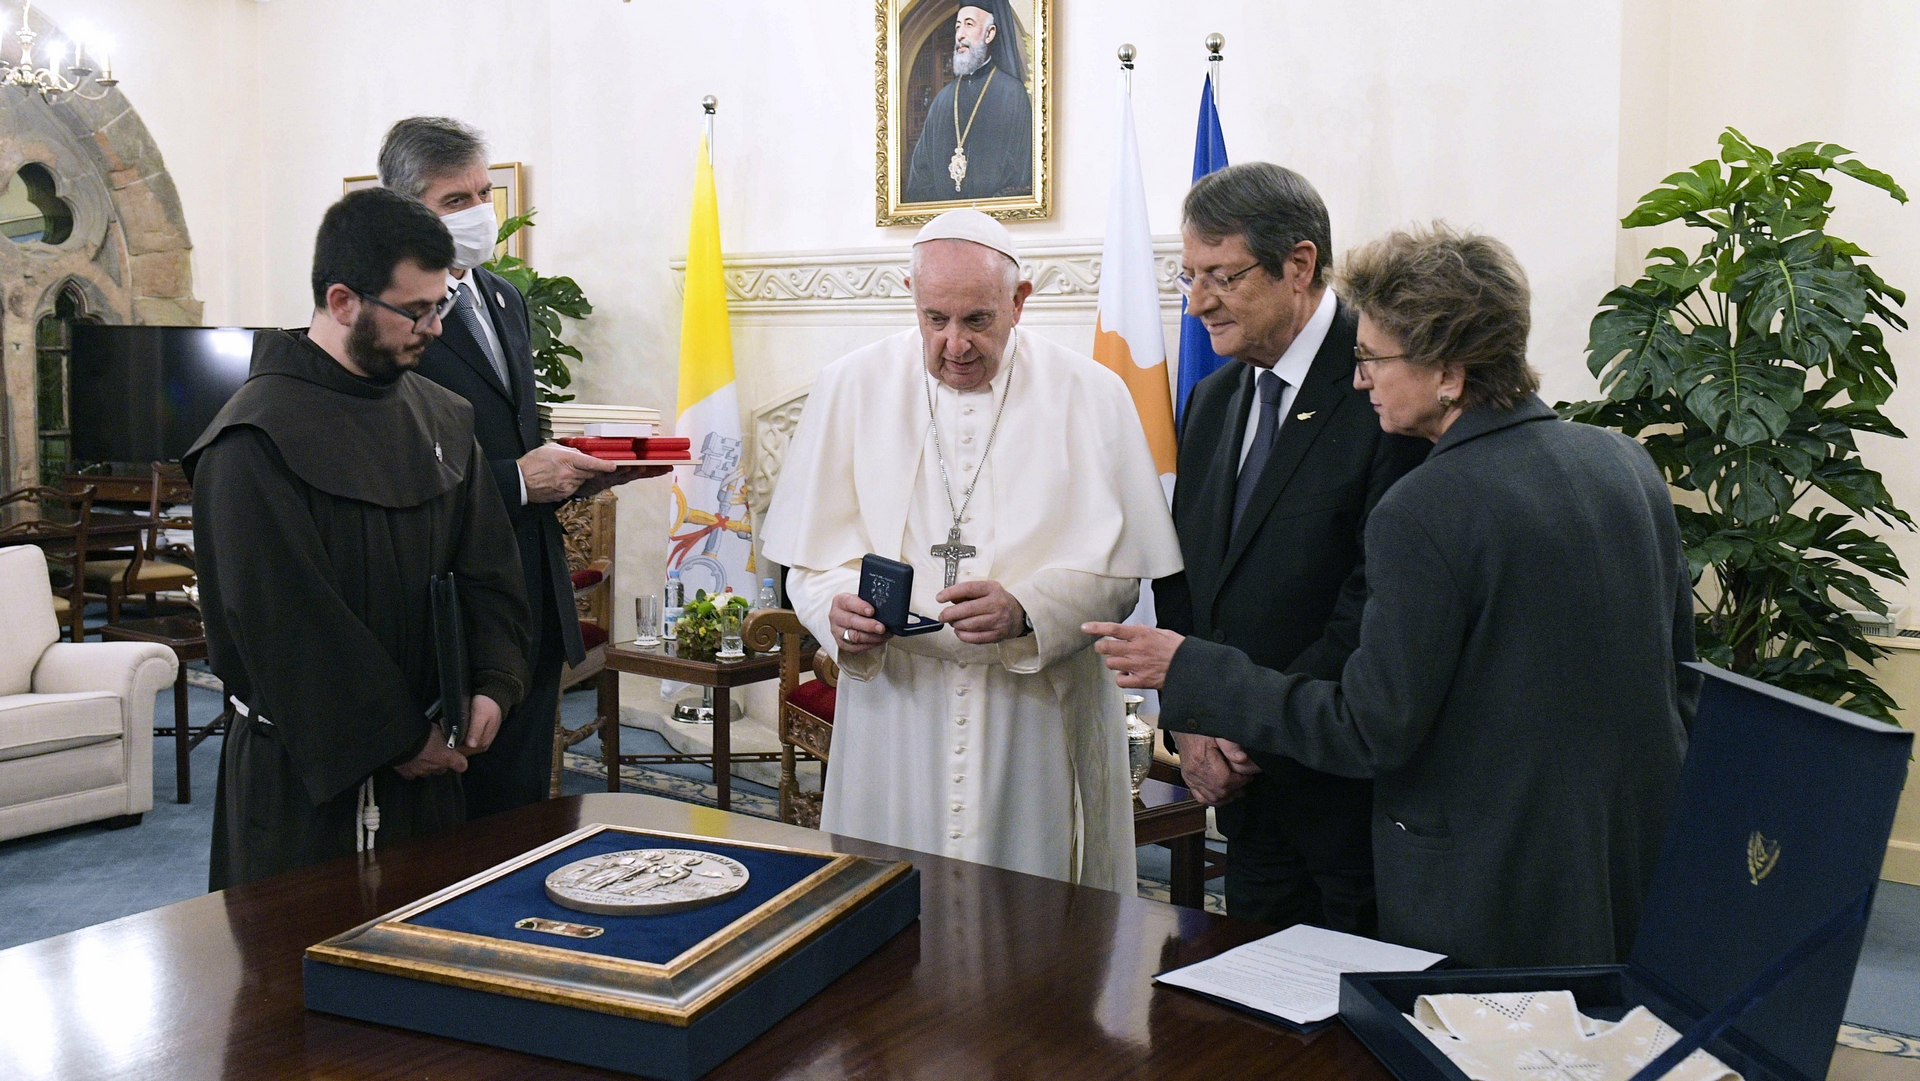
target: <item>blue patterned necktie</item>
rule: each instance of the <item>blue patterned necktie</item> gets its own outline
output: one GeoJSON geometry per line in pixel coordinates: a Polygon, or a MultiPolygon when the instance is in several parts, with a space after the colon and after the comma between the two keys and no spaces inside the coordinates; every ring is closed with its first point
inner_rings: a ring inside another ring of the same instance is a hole
{"type": "Polygon", "coordinates": [[[1238,475],[1232,518],[1233,529],[1236,534],[1241,520],[1273,447],[1279,424],[1279,407],[1285,382],[1270,370],[1260,371],[1256,381],[1259,395],[1258,422],[1254,439],[1238,475]]]}
{"type": "Polygon", "coordinates": [[[478,323],[484,317],[475,307],[474,292],[469,282],[462,281],[458,288],[458,299],[455,306],[455,315],[489,361],[502,387],[511,395],[512,389],[503,359],[478,323]]]}

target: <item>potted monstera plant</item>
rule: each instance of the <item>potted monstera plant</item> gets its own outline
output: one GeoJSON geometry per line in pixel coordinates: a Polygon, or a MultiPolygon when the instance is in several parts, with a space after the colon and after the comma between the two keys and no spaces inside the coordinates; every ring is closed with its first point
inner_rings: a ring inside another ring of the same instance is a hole
{"type": "Polygon", "coordinates": [[[1911,529],[1914,523],[1860,456],[1856,433],[1905,438],[1882,411],[1897,382],[1884,333],[1907,326],[1897,310],[1906,296],[1873,271],[1861,246],[1827,233],[1836,179],[1848,178],[1906,202],[1901,186],[1835,144],[1809,142],[1773,154],[1729,127],[1720,137],[1721,155],[1670,176],[1621,221],[1629,229],[1678,221],[1709,234],[1695,254],[1673,246],[1654,248],[1642,278],[1607,294],[1590,330],[1589,365],[1607,397],[1558,407],[1565,418],[1611,427],[1641,439],[1680,497],[1677,512],[1698,598],[1696,641],[1703,658],[1733,671],[1883,720],[1897,704],[1850,657],[1871,661],[1881,654],[1843,607],[1886,613],[1874,579],[1903,583],[1906,575],[1890,546],[1858,527],[1864,520],[1911,529]]]}

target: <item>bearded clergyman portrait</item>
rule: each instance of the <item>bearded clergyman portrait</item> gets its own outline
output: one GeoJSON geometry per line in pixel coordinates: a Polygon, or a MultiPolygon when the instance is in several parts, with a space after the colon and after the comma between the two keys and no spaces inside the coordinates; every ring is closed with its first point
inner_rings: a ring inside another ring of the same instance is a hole
{"type": "Polygon", "coordinates": [[[1043,35],[1035,36],[1045,7],[1029,0],[924,0],[900,5],[894,31],[898,36],[896,87],[899,130],[898,152],[906,163],[898,187],[900,204],[970,203],[1009,198],[1033,198],[1036,192],[1035,145],[1037,60],[1043,35]]]}

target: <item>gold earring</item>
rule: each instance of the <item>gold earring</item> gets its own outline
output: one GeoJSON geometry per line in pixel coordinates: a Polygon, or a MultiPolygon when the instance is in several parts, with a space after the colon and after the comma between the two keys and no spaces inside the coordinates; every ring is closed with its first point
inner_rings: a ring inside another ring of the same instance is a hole
{"type": "Polygon", "coordinates": [[[1448,395],[1443,394],[1438,397],[1438,404],[1443,408],[1452,408],[1456,403],[1456,399],[1448,395]]]}

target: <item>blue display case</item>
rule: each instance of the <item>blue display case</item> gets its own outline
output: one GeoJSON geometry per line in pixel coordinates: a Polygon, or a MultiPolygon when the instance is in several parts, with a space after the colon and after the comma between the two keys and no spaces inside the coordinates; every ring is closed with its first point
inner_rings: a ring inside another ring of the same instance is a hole
{"type": "Polygon", "coordinates": [[[779,1021],[919,917],[919,874],[907,863],[607,825],[593,824],[308,949],[303,966],[305,1002],[310,1009],[671,1081],[693,1081],[779,1021]],[[634,848],[693,848],[738,860],[751,874],[740,892],[703,907],[660,915],[599,915],[573,911],[547,899],[546,875],[578,859],[634,848]],[[528,929],[545,921],[592,937],[528,929]]]}
{"type": "Polygon", "coordinates": [[[1695,665],[1706,677],[1673,810],[1633,949],[1625,965],[1534,969],[1458,969],[1412,973],[1343,974],[1339,1017],[1400,1081],[1466,1081],[1463,1073],[1405,1018],[1421,995],[1571,990],[1586,1015],[1611,1021],[1642,1004],[1681,1033],[1750,994],[1754,1000],[1705,1049],[1752,1081],[1821,1081],[1826,1077],[1912,748],[1913,733],[1707,666],[1695,665]]]}

